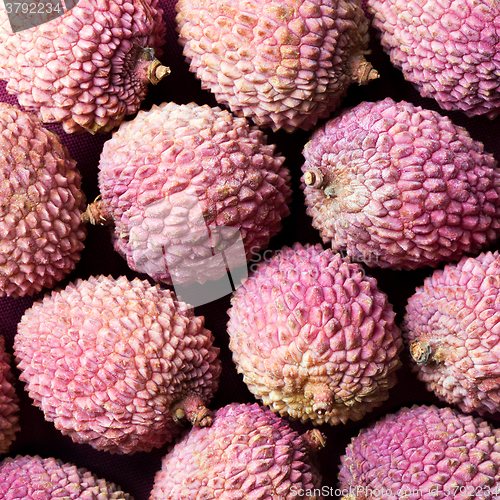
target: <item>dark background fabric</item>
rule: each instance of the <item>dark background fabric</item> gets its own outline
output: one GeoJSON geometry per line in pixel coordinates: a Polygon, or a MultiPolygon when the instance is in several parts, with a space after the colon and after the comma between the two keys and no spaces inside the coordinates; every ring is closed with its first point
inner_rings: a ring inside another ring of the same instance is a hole
{"type": "MultiPolygon", "coordinates": [[[[167,453],[168,445],[148,453],[137,453],[131,456],[121,456],[95,450],[88,445],[76,444],[56,430],[52,423],[44,421],[42,411],[32,405],[23,384],[16,381],[16,391],[21,400],[20,424],[22,428],[8,456],[19,454],[38,454],[43,457],[55,457],[92,471],[95,475],[116,483],[137,500],[147,500],[152,489],[155,473],[161,468],[161,458],[167,453]]],[[[433,100],[421,98],[413,86],[403,80],[401,72],[391,66],[389,59],[382,51],[375,33],[371,31],[371,54],[368,58],[380,74],[380,78],[366,86],[352,85],[342,107],[353,106],[364,100],[373,101],[390,96],[396,101],[405,100],[448,115],[455,124],[466,127],[474,139],[482,141],[486,149],[500,159],[500,117],[492,121],[483,117],[468,118],[462,112],[443,112],[433,100]]],[[[387,413],[412,404],[437,404],[444,407],[416,378],[409,367],[408,356],[405,351],[402,355],[403,366],[398,373],[398,383],[390,392],[390,398],[380,407],[367,414],[363,420],[336,426],[324,425],[319,428],[327,437],[326,447],[319,454],[324,485],[330,486],[333,498],[341,456],[352,437],[358,434],[359,430],[387,413]]],[[[172,73],[156,86],[152,86],[141,109],[149,109],[152,104],[167,101],[217,105],[211,94],[201,89],[200,83],[189,70],[177,41],[174,19],[175,0],[160,0],[167,28],[166,43],[161,61],[172,69],[172,73]]],[[[277,144],[277,150],[286,157],[286,163],[292,175],[293,200],[291,206],[291,214],[284,222],[282,232],[272,239],[270,248],[275,249],[298,242],[304,243],[321,243],[318,232],[312,228],[310,219],[305,212],[303,195],[299,187],[303,158],[301,152],[311,132],[297,131],[292,134],[281,131],[276,133],[266,130],[268,142],[277,144]]],[[[255,402],[237,373],[229,352],[226,325],[230,296],[195,309],[196,314],[205,316],[207,327],[214,333],[216,344],[220,349],[223,368],[220,386],[211,403],[211,408],[215,409],[231,402],[255,402]]],[[[108,228],[89,227],[86,247],[76,268],[60,286],[64,286],[68,281],[100,274],[133,277],[138,275],[129,270],[125,262],[112,248],[108,228]]],[[[75,160],[83,177],[83,189],[90,203],[98,194],[97,179],[99,157],[103,144],[111,135],[67,135],[57,125],[48,125],[49,129],[57,132],[75,160]]],[[[366,273],[377,278],[380,287],[388,296],[397,314],[398,323],[402,320],[407,299],[433,270],[429,268],[408,272],[366,268],[366,273]]],[[[30,298],[0,298],[0,332],[6,339],[8,351],[12,353],[12,346],[17,324],[25,310],[43,294],[30,298]]],[[[3,81],[0,87],[0,100],[17,104],[16,99],[5,92],[5,85],[3,81]]],[[[291,423],[300,432],[312,428],[311,424],[291,423]]],[[[500,416],[492,415],[487,419],[496,426],[500,426],[500,416]]],[[[18,370],[13,366],[14,377],[18,378],[18,370]]]]}

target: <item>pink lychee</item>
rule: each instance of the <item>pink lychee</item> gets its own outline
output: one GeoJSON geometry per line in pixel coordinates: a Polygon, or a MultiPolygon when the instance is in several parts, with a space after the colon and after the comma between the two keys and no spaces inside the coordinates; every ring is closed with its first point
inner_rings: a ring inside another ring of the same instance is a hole
{"type": "Polygon", "coordinates": [[[403,408],[397,412],[386,416],[369,427],[362,429],[357,437],[353,438],[341,460],[339,479],[339,488],[346,493],[342,500],[365,500],[376,498],[387,500],[397,500],[404,498],[409,500],[490,499],[496,498],[500,487],[500,431],[491,427],[486,420],[464,415],[455,410],[433,406],[415,406],[411,408],[403,408]]]}
{"type": "Polygon", "coordinates": [[[71,10],[57,18],[37,26],[10,35],[10,23],[5,9],[0,7],[0,78],[7,81],[7,91],[16,95],[20,104],[29,111],[36,112],[45,123],[61,123],[66,133],[85,132],[107,132],[120,123],[126,116],[136,112],[145,96],[150,82],[156,83],[170,71],[156,57],[160,57],[165,29],[158,0],[79,0],[71,10]]]}
{"type": "Polygon", "coordinates": [[[283,165],[285,158],[275,152],[275,145],[267,143],[267,137],[243,118],[236,118],[227,111],[207,105],[164,103],[147,111],[140,111],[134,120],[124,123],[104,145],[99,164],[100,199],[89,207],[86,218],[92,222],[108,222],[114,225],[114,247],[125,258],[132,269],[146,273],[157,281],[172,284],[186,284],[216,280],[226,273],[226,265],[222,265],[221,253],[224,252],[230,268],[245,265],[251,254],[267,247],[271,237],[280,232],[282,219],[288,215],[291,195],[289,170],[283,165]]]}
{"type": "MultiPolygon", "coordinates": [[[[254,404],[242,404],[232,403],[214,412],[214,424],[209,428],[194,428],[183,436],[163,459],[161,470],[157,472],[153,489],[150,496],[151,500],[165,500],[175,498],[186,500],[211,499],[216,498],[222,500],[237,499],[276,499],[291,500],[297,498],[298,491],[319,491],[321,478],[314,463],[314,452],[324,444],[324,437],[316,430],[300,435],[292,429],[286,420],[277,416],[267,408],[254,404]]],[[[313,497],[320,500],[321,496],[313,497]]]]}
{"type": "Polygon", "coordinates": [[[500,50],[500,7],[496,0],[446,0],[442,1],[428,0],[367,0],[368,12],[373,15],[373,24],[380,32],[382,45],[390,57],[392,63],[402,71],[405,79],[413,83],[423,97],[434,98],[442,109],[463,111],[467,116],[485,115],[492,119],[500,113],[500,61],[498,57],[500,50]]]}
{"type": "Polygon", "coordinates": [[[334,109],[338,108],[350,85],[355,82],[365,84],[379,76],[364,56],[368,51],[368,22],[358,0],[180,0],[176,4],[179,39],[191,70],[201,82],[203,88],[211,91],[219,103],[227,105],[235,115],[249,117],[260,127],[282,128],[288,131],[312,128],[320,118],[326,118],[334,109]]]}
{"type": "Polygon", "coordinates": [[[46,420],[54,422],[55,427],[78,443],[87,443],[99,450],[131,454],[137,451],[149,451],[170,441],[181,429],[177,422],[185,417],[195,425],[210,425],[212,419],[206,405],[217,389],[221,366],[211,332],[204,327],[204,317],[196,316],[188,305],[174,300],[170,291],[140,280],[99,276],[75,282],[35,303],[22,317],[14,341],[14,351],[23,382],[35,405],[43,411],[46,420]]]}
{"type": "Polygon", "coordinates": [[[375,102],[364,102],[341,113],[316,130],[304,148],[303,186],[308,212],[325,243],[329,242],[335,251],[344,251],[354,259],[364,261],[368,266],[409,270],[459,260],[464,254],[477,252],[495,241],[500,234],[500,174],[494,156],[484,151],[483,144],[473,139],[463,127],[456,126],[447,117],[404,101],[398,102],[388,98],[375,102]]]}
{"type": "Polygon", "coordinates": [[[482,253],[476,257],[464,257],[457,263],[448,265],[430,275],[408,300],[403,326],[404,336],[414,362],[413,369],[430,390],[447,403],[456,405],[464,412],[475,411],[480,414],[499,412],[500,399],[500,253],[497,251],[482,253]]]}
{"type": "Polygon", "coordinates": [[[81,177],[75,162],[57,135],[43,127],[39,119],[35,116],[7,103],[0,103],[0,203],[0,298],[7,295],[15,298],[40,292],[44,288],[51,288],[70,273],[79,262],[87,230],[80,220],[85,207],[85,196],[81,189],[81,177]]]}
{"type": "Polygon", "coordinates": [[[365,275],[360,264],[351,262],[330,250],[323,250],[321,245],[305,246],[296,243],[292,248],[284,247],[269,260],[256,264],[256,268],[234,293],[229,311],[228,331],[233,359],[250,391],[274,411],[304,421],[310,420],[315,424],[345,422],[350,419],[357,420],[388,398],[388,390],[396,384],[396,369],[400,366],[399,355],[402,345],[400,331],[394,320],[395,315],[386,295],[378,287],[375,279],[365,275]]]}

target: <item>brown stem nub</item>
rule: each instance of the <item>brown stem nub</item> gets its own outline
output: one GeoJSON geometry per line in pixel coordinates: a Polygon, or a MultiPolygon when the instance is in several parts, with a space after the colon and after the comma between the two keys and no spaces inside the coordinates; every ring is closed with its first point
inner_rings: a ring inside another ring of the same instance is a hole
{"type": "Polygon", "coordinates": [[[304,182],[306,186],[314,188],[321,188],[323,183],[324,179],[322,172],[316,167],[310,167],[310,170],[304,171],[304,182]]]}
{"type": "Polygon", "coordinates": [[[200,427],[206,427],[212,425],[213,419],[210,410],[206,408],[204,401],[197,395],[190,393],[183,396],[182,398],[172,405],[170,410],[174,420],[176,423],[186,417],[190,421],[193,426],[200,427]]]}
{"type": "Polygon", "coordinates": [[[93,225],[101,225],[110,226],[114,225],[114,220],[111,213],[107,208],[100,195],[94,200],[94,202],[88,205],[86,211],[82,214],[81,218],[82,222],[86,223],[90,223],[93,225]]]}
{"type": "Polygon", "coordinates": [[[308,171],[304,173],[304,181],[307,186],[312,186],[316,181],[316,177],[315,173],[308,171]]]}
{"type": "Polygon", "coordinates": [[[418,364],[424,364],[433,362],[439,364],[445,362],[448,353],[448,349],[443,345],[431,345],[427,342],[417,340],[412,342],[409,348],[410,354],[414,361],[418,364]]]}
{"type": "Polygon", "coordinates": [[[371,64],[368,62],[358,68],[358,80],[360,85],[364,85],[371,81],[379,78],[379,72],[373,68],[371,64]]]}
{"type": "Polygon", "coordinates": [[[379,73],[373,68],[372,64],[365,59],[363,55],[357,54],[351,58],[350,63],[350,71],[352,79],[362,86],[368,83],[372,80],[379,78],[379,73]]]}
{"type": "Polygon", "coordinates": [[[158,84],[165,76],[169,75],[171,71],[169,67],[163,65],[158,59],[154,59],[148,67],[147,72],[147,76],[150,82],[154,85],[158,84]]]}
{"type": "Polygon", "coordinates": [[[319,416],[325,415],[333,409],[333,394],[331,388],[323,383],[308,382],[304,388],[304,397],[313,401],[313,411],[319,416]]]}
{"type": "Polygon", "coordinates": [[[410,344],[410,354],[414,361],[418,364],[425,364],[429,359],[431,353],[431,349],[430,345],[426,342],[415,341],[410,344]]]}
{"type": "Polygon", "coordinates": [[[305,432],[302,436],[309,451],[310,452],[315,452],[325,447],[326,443],[326,436],[317,429],[313,429],[305,432]]]}
{"type": "Polygon", "coordinates": [[[336,191],[336,187],[333,183],[329,183],[324,189],[324,193],[327,198],[331,198],[335,197],[336,191]]]}

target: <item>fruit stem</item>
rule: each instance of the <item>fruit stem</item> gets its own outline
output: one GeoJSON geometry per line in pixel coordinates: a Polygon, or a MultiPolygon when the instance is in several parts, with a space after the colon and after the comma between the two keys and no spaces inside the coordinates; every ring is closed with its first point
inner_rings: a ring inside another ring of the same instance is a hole
{"type": "Polygon", "coordinates": [[[445,350],[441,347],[436,348],[438,349],[433,350],[431,346],[428,342],[419,341],[415,341],[410,344],[410,354],[414,361],[418,364],[426,364],[431,361],[438,363],[443,362],[445,358],[445,350]]]}
{"type": "Polygon", "coordinates": [[[333,183],[329,183],[324,189],[324,193],[327,198],[330,198],[335,197],[335,193],[336,191],[335,187],[333,183]]]}
{"type": "Polygon", "coordinates": [[[171,71],[169,67],[163,65],[154,55],[154,49],[149,47],[140,47],[141,49],[138,56],[138,67],[142,67],[142,71],[145,70],[147,79],[154,85],[158,84],[161,79],[170,74],[171,71]]]}
{"type": "Polygon", "coordinates": [[[93,225],[99,225],[110,226],[114,225],[114,221],[112,216],[110,212],[107,208],[104,202],[101,198],[101,195],[98,195],[94,201],[94,202],[88,205],[86,211],[81,215],[81,219],[83,223],[90,223],[93,225]]]}
{"type": "Polygon", "coordinates": [[[326,436],[317,429],[313,429],[305,432],[302,436],[304,440],[305,444],[308,449],[310,453],[314,453],[320,450],[325,447],[326,443],[326,436]]]}
{"type": "Polygon", "coordinates": [[[206,408],[204,401],[197,395],[192,392],[181,397],[182,398],[173,404],[170,409],[172,415],[175,422],[177,422],[185,418],[189,420],[194,427],[207,427],[213,424],[213,420],[210,410],[206,408]]]}
{"type": "Polygon", "coordinates": [[[308,171],[304,173],[304,181],[307,186],[311,186],[315,184],[316,180],[316,176],[315,173],[308,171]]]}
{"type": "Polygon", "coordinates": [[[163,65],[158,59],[154,59],[148,67],[146,73],[149,80],[154,86],[161,81],[165,76],[169,75],[171,71],[169,67],[163,65]]]}
{"type": "Polygon", "coordinates": [[[364,85],[368,83],[372,80],[379,78],[379,73],[373,68],[372,64],[365,59],[363,55],[359,54],[355,54],[350,60],[350,73],[353,80],[358,82],[359,85],[364,85]]]}
{"type": "Polygon", "coordinates": [[[321,188],[323,183],[324,179],[323,175],[320,170],[315,167],[312,167],[311,170],[307,170],[304,174],[304,182],[306,186],[314,188],[321,188]]]}
{"type": "Polygon", "coordinates": [[[320,416],[322,416],[329,412],[333,409],[333,404],[332,391],[326,384],[322,383],[308,382],[304,389],[304,396],[308,399],[313,399],[313,410],[320,416]]]}

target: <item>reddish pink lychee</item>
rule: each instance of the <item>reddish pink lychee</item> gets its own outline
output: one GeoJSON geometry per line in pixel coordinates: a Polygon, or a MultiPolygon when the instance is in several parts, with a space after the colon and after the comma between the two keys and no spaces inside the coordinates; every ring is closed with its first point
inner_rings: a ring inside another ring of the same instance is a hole
{"type": "Polygon", "coordinates": [[[297,243],[292,248],[284,247],[268,261],[257,264],[256,269],[234,293],[229,311],[228,331],[233,359],[250,391],[276,412],[316,424],[345,422],[349,419],[358,420],[388,397],[388,391],[396,382],[396,370],[400,365],[398,354],[402,346],[400,331],[394,321],[395,314],[384,293],[380,291],[374,278],[365,275],[361,266],[317,245],[304,247],[297,243]]]}
{"type": "Polygon", "coordinates": [[[243,118],[236,118],[227,111],[207,105],[164,103],[147,111],[140,111],[134,120],[124,123],[104,146],[100,161],[99,183],[101,198],[88,209],[87,218],[92,222],[108,221],[114,225],[114,246],[132,269],[149,274],[155,280],[171,284],[187,284],[219,279],[227,272],[220,255],[223,251],[229,267],[244,266],[253,253],[267,247],[270,238],[280,232],[282,219],[288,215],[291,195],[289,170],[283,165],[285,158],[275,152],[275,145],[267,143],[267,137],[243,118]]]}
{"type": "MultiPolygon", "coordinates": [[[[183,436],[163,459],[161,469],[156,475],[150,500],[165,500],[175,498],[186,500],[211,499],[276,499],[291,500],[296,498],[299,491],[319,491],[321,478],[313,462],[315,451],[324,445],[324,437],[316,430],[300,435],[290,427],[288,423],[268,409],[257,404],[242,404],[232,403],[214,412],[214,424],[209,428],[194,428],[183,436]]],[[[323,497],[314,496],[318,500],[323,497]]]]}
{"type": "Polygon", "coordinates": [[[15,440],[16,434],[20,430],[19,419],[19,399],[16,394],[13,384],[13,378],[10,366],[11,358],[10,354],[5,351],[5,339],[0,335],[0,455],[8,452],[13,441],[15,440]]]}
{"type": "Polygon", "coordinates": [[[131,454],[137,451],[148,451],[172,440],[181,428],[177,422],[185,417],[195,425],[211,425],[210,411],[205,406],[217,389],[221,366],[211,332],[204,327],[204,317],[195,316],[189,305],[173,300],[171,291],[150,285],[147,281],[99,276],[70,283],[64,290],[53,292],[27,310],[19,323],[14,345],[20,376],[36,406],[44,412],[45,418],[76,442],[89,444],[99,450],[131,454]]]}
{"type": "Polygon", "coordinates": [[[346,493],[342,500],[367,500],[375,498],[394,500],[405,498],[412,500],[448,500],[452,498],[463,500],[495,499],[500,487],[500,431],[493,428],[483,419],[464,415],[455,410],[433,406],[413,406],[388,415],[369,427],[362,429],[358,436],[353,438],[341,460],[338,487],[346,493]]]}
{"type": "Polygon", "coordinates": [[[145,96],[150,82],[156,83],[170,71],[155,56],[160,56],[165,28],[158,0],[80,0],[70,11],[53,20],[9,35],[10,26],[5,9],[0,8],[0,78],[7,81],[7,91],[16,95],[20,104],[28,110],[36,112],[45,123],[61,123],[67,133],[90,131],[106,132],[119,124],[126,116],[136,112],[145,96]]]}
{"type": "Polygon", "coordinates": [[[24,499],[29,500],[50,499],[61,498],[75,500],[133,500],[130,495],[121,491],[120,487],[103,479],[96,478],[90,471],[83,468],[79,468],[70,463],[65,463],[61,460],[53,458],[43,458],[39,456],[23,456],[19,455],[14,458],[10,457],[5,458],[0,464],[0,498],[7,500],[24,499]]]}
{"type": "Polygon", "coordinates": [[[37,117],[5,102],[0,104],[0,296],[16,297],[38,293],[45,287],[51,288],[73,270],[80,259],[87,231],[81,221],[81,216],[85,208],[85,196],[81,189],[81,177],[75,162],[61,142],[58,136],[45,128],[37,117]]]}
{"type": "Polygon", "coordinates": [[[434,111],[424,109],[405,101],[399,102],[388,98],[377,102],[364,102],[343,112],[315,131],[304,148],[303,185],[308,214],[325,242],[329,242],[334,250],[345,251],[352,259],[360,260],[371,266],[408,270],[460,259],[464,254],[477,252],[497,239],[500,234],[500,175],[495,158],[484,150],[483,144],[472,139],[467,131],[434,111]]]}
{"type": "Polygon", "coordinates": [[[191,70],[201,81],[202,87],[211,91],[219,103],[229,106],[234,114],[250,118],[259,126],[292,131],[298,128],[311,129],[320,118],[326,118],[340,103],[351,83],[365,84],[379,76],[364,56],[368,51],[368,23],[359,0],[179,0],[176,4],[179,39],[191,70]]]}
{"type": "Polygon", "coordinates": [[[380,32],[382,44],[395,66],[402,70],[404,77],[415,85],[423,97],[434,98],[443,109],[464,111],[468,116],[485,115],[492,119],[500,113],[500,62],[498,55],[500,48],[500,8],[497,0],[443,0],[439,1],[429,0],[367,0],[368,10],[373,16],[373,24],[380,32]]]}
{"type": "Polygon", "coordinates": [[[428,388],[449,404],[455,404],[464,412],[476,411],[481,414],[498,412],[500,400],[500,255],[498,251],[482,253],[476,257],[464,257],[456,264],[450,264],[432,273],[408,300],[403,328],[408,347],[415,362],[413,367],[419,379],[425,382],[428,388]]]}

